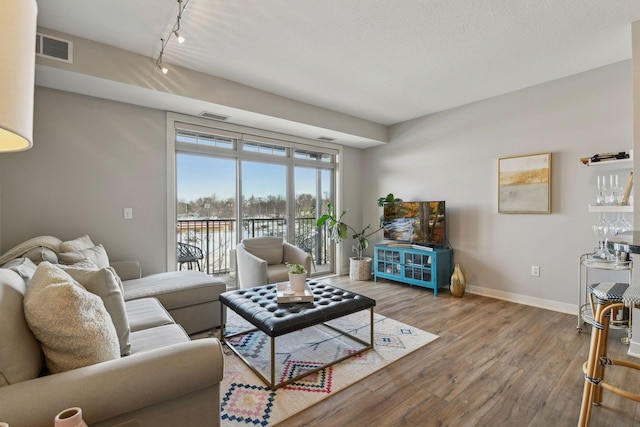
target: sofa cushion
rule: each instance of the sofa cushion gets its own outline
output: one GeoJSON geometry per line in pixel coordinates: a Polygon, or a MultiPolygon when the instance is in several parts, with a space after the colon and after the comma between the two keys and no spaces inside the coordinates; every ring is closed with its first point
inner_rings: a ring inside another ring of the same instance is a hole
{"type": "Polygon", "coordinates": [[[131,350],[130,337],[130,328],[125,306],[122,288],[122,284],[118,276],[111,267],[107,267],[100,269],[86,269],[75,264],[71,266],[61,266],[71,277],[82,285],[88,291],[99,296],[102,300],[106,309],[110,316],[116,330],[119,342],[121,355],[129,355],[131,350]]]}
{"type": "Polygon", "coordinates": [[[37,268],[37,265],[27,257],[23,257],[21,258],[17,258],[3,265],[2,268],[6,268],[11,270],[15,272],[27,283],[30,281],[37,268]]]}
{"type": "Polygon", "coordinates": [[[86,258],[90,259],[93,262],[100,268],[109,267],[109,260],[106,251],[101,244],[93,247],[72,252],[59,253],[58,258],[60,263],[70,265],[78,262],[86,258]]]}
{"type": "MultiPolygon", "coordinates": [[[[173,323],[172,324],[164,325],[152,328],[140,330],[132,333],[132,354],[153,350],[171,345],[190,341],[189,337],[182,327],[177,324],[173,323]]],[[[187,359],[184,363],[189,363],[187,359]]]]}
{"type": "Polygon", "coordinates": [[[38,267],[27,289],[24,301],[25,317],[30,328],[41,343],[49,373],[61,372],[121,357],[118,339],[114,325],[101,299],[85,289],[63,270],[47,262],[43,262],[38,267]]]}
{"type": "Polygon", "coordinates": [[[188,270],[159,273],[146,276],[139,279],[124,281],[124,296],[126,301],[143,298],[154,297],[158,299],[166,309],[170,311],[176,308],[186,307],[207,302],[217,301],[220,294],[226,290],[226,285],[220,280],[198,271],[188,270]]]}
{"type": "Polygon", "coordinates": [[[264,236],[266,237],[261,237],[249,239],[245,239],[241,242],[249,252],[258,257],[266,261],[268,265],[277,264],[283,264],[283,238],[270,236],[264,236]]]}
{"type": "Polygon", "coordinates": [[[175,323],[172,317],[156,298],[144,298],[125,302],[126,310],[131,330],[131,332],[152,328],[163,325],[175,323]]]}
{"type": "Polygon", "coordinates": [[[60,248],[59,252],[65,253],[68,252],[76,252],[82,250],[91,248],[95,246],[88,235],[83,236],[78,238],[70,241],[65,241],[60,244],[60,248]]]}
{"type": "Polygon", "coordinates": [[[23,300],[26,289],[26,282],[16,273],[8,269],[0,268],[0,335],[1,339],[0,348],[0,387],[21,382],[38,377],[43,367],[43,354],[39,343],[29,328],[24,315],[23,300]]]}

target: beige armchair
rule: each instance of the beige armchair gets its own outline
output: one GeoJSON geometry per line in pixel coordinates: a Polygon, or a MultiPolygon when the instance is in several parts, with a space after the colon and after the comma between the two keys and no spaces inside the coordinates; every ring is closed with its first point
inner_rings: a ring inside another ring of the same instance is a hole
{"type": "Polygon", "coordinates": [[[243,289],[273,283],[288,281],[288,274],[287,263],[296,263],[304,266],[309,277],[311,265],[311,256],[301,249],[285,241],[280,237],[265,236],[256,238],[244,239],[237,247],[237,270],[238,286],[243,289]]]}

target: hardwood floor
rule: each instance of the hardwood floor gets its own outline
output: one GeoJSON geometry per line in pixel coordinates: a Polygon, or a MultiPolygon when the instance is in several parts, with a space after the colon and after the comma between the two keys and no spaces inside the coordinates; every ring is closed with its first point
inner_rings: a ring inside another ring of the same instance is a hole
{"type": "MultiPolygon", "coordinates": [[[[578,421],[584,380],[581,368],[587,356],[590,337],[588,324],[583,333],[577,333],[575,316],[469,294],[456,299],[446,290],[440,290],[438,298],[434,297],[432,291],[384,280],[362,282],[352,281],[346,276],[323,279],[335,285],[373,298],[377,301],[376,312],[435,334],[440,338],[365,379],[283,422],[282,426],[519,426],[576,426],[578,421]]],[[[591,426],[627,426],[640,425],[640,412],[636,403],[605,392],[602,406],[594,407],[591,426]]],[[[607,369],[607,380],[636,392],[640,389],[629,385],[640,384],[640,373],[621,367],[607,369]]],[[[640,360],[626,355],[627,347],[619,342],[625,331],[613,330],[609,340],[609,356],[636,361],[640,360]]]]}

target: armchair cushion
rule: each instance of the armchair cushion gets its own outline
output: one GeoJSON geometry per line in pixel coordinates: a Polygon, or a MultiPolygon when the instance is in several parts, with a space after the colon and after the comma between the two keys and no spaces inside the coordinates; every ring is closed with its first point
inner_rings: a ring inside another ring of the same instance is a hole
{"type": "Polygon", "coordinates": [[[275,264],[283,264],[283,237],[262,236],[264,237],[260,237],[249,239],[244,239],[242,242],[247,250],[255,256],[264,260],[270,265],[275,264]]]}
{"type": "Polygon", "coordinates": [[[24,301],[25,318],[34,334],[41,343],[49,373],[62,372],[121,357],[117,334],[113,323],[100,297],[87,291],[64,271],[47,262],[43,262],[38,267],[27,289],[24,301]]]}

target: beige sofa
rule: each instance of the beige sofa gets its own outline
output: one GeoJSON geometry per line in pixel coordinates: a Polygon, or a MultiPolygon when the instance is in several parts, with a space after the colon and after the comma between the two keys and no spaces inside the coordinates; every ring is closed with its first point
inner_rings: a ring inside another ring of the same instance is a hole
{"type": "MultiPolygon", "coordinates": [[[[191,328],[200,329],[202,325],[197,322],[192,324],[188,308],[198,294],[211,295],[209,285],[193,286],[187,296],[171,298],[171,283],[159,287],[167,293],[156,298],[141,296],[150,281],[137,283],[132,299],[125,300],[125,286],[113,267],[89,268],[76,265],[68,267],[41,261],[37,267],[29,257],[16,258],[0,270],[0,419],[13,427],[51,426],[56,414],[69,407],[81,407],[85,421],[92,426],[153,426],[168,425],[217,426],[220,422],[219,384],[223,374],[223,357],[220,342],[215,338],[192,340],[161,303],[160,297],[175,304],[175,313],[182,313],[191,328]],[[80,309],[76,311],[73,304],[58,308],[54,305],[77,300],[80,309]],[[85,322],[76,327],[76,317],[85,322]],[[72,297],[60,292],[71,292],[72,297]]],[[[139,266],[135,263],[113,264],[126,277],[139,275],[139,266]]]]}

